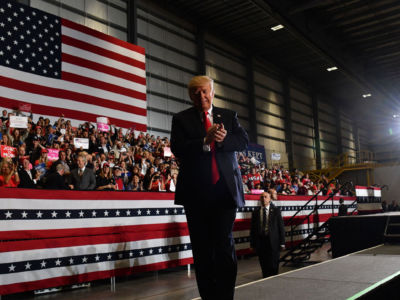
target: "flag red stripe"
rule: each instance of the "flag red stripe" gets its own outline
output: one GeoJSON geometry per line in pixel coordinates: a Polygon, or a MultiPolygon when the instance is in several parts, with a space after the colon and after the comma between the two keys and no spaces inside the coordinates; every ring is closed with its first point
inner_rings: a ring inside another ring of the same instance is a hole
{"type": "Polygon", "coordinates": [[[135,67],[145,70],[145,63],[134,59],[103,48],[82,41],[71,37],[70,36],[62,35],[62,43],[71,46],[97,54],[123,63],[135,67]]]}
{"type": "MultiPolygon", "coordinates": [[[[95,231],[89,233],[85,228],[57,230],[42,230],[43,234],[39,239],[33,240],[10,241],[6,243],[0,243],[0,247],[1,253],[5,252],[20,251],[32,249],[42,249],[90,245],[116,243],[143,240],[184,236],[189,235],[188,229],[186,223],[159,223],[155,224],[141,225],[115,227],[93,228],[95,231]],[[67,232],[70,236],[64,235],[67,232]],[[59,235],[61,231],[63,235],[59,235]],[[47,231],[50,233],[44,233],[47,231]]],[[[32,238],[27,236],[24,238],[32,238]]]]}
{"type": "Polygon", "coordinates": [[[127,80],[141,84],[146,86],[146,79],[137,75],[110,67],[109,66],[98,63],[65,53],[62,53],[62,62],[66,62],[86,68],[94,70],[127,80]]]}
{"type": "Polygon", "coordinates": [[[141,108],[130,105],[101,98],[92,96],[85,94],[57,88],[51,88],[41,85],[34,84],[2,76],[0,76],[1,85],[10,88],[23,91],[30,93],[35,94],[57,98],[73,100],[79,102],[100,106],[109,108],[115,110],[118,108],[118,110],[142,116],[146,116],[147,112],[146,109],[141,108]]]}
{"type": "Polygon", "coordinates": [[[90,28],[76,23],[65,19],[61,19],[61,23],[62,25],[81,32],[94,36],[98,38],[114,44],[131,50],[140,53],[144,55],[146,50],[142,47],[135,45],[129,43],[113,37],[92,29],[90,28]]]}
{"type": "MultiPolygon", "coordinates": [[[[33,200],[37,199],[44,200],[73,200],[77,201],[88,200],[93,200],[97,201],[104,200],[110,201],[129,200],[133,201],[152,200],[169,200],[173,201],[175,195],[174,193],[148,192],[139,192],[131,191],[133,192],[110,191],[106,192],[98,191],[77,191],[47,190],[25,189],[19,189],[1,188],[0,186],[0,198],[19,198],[28,200],[33,200]]],[[[182,206],[177,207],[182,209],[182,206]]]]}
{"type": "Polygon", "coordinates": [[[113,84],[108,83],[91,78],[63,71],[62,74],[62,79],[68,81],[93,87],[102,90],[106,90],[110,92],[123,95],[141,100],[146,100],[146,94],[130,89],[126,88],[113,84]]]}
{"type": "MultiPolygon", "coordinates": [[[[80,120],[85,120],[91,122],[96,122],[97,114],[93,114],[75,110],[60,108],[43,105],[35,104],[31,103],[32,113],[42,115],[46,115],[58,117],[63,113],[65,118],[80,120]]],[[[110,123],[115,125],[119,127],[128,128],[135,127],[136,130],[142,131],[146,131],[146,125],[144,124],[133,122],[123,120],[109,117],[110,123]]],[[[17,109],[20,102],[21,103],[26,103],[20,101],[3,97],[0,96],[0,106],[11,109],[17,109]]]]}
{"type": "Polygon", "coordinates": [[[134,273],[138,273],[158,270],[191,264],[193,263],[193,258],[183,258],[185,259],[172,260],[156,263],[112,270],[93,272],[69,276],[63,276],[28,282],[24,282],[6,285],[0,285],[0,295],[12,294],[27,291],[47,288],[66,285],[71,285],[77,283],[89,282],[91,281],[108,278],[114,276],[126,276],[134,273]]]}

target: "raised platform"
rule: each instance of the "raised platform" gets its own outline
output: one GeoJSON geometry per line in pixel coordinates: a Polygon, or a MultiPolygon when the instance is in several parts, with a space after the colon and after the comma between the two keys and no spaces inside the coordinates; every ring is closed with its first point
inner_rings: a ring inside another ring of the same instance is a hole
{"type": "Polygon", "coordinates": [[[239,286],[236,289],[235,299],[239,300],[244,299],[294,299],[298,300],[305,299],[309,300],[318,299],[333,299],[331,300],[365,297],[361,299],[371,299],[360,293],[371,287],[378,288],[385,283],[385,279],[389,278],[400,271],[400,245],[380,245],[352,254],[286,273],[239,286]]]}

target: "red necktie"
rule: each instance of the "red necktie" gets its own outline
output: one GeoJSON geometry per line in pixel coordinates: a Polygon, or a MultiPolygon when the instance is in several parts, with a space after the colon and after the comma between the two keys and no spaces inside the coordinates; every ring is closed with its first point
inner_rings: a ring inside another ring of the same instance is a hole
{"type": "MultiPolygon", "coordinates": [[[[216,158],[215,143],[214,141],[210,144],[211,152],[211,173],[212,183],[215,184],[217,183],[220,177],[219,173],[216,158]]],[[[207,116],[208,112],[204,112],[204,122],[206,133],[211,126],[212,126],[210,121],[208,117],[207,116]]]]}

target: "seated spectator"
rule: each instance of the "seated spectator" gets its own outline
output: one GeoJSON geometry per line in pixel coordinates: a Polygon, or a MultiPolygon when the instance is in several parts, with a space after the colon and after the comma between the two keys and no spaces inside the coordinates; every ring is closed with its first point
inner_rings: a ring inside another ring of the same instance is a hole
{"type": "Polygon", "coordinates": [[[17,170],[17,166],[10,161],[3,160],[1,163],[0,174],[0,187],[18,187],[20,180],[17,170]]]}
{"type": "Polygon", "coordinates": [[[138,174],[134,174],[132,177],[132,178],[131,182],[128,183],[127,188],[128,191],[144,191],[143,184],[143,182],[141,180],[139,175],[138,174]]]}
{"type": "Polygon", "coordinates": [[[108,163],[104,163],[99,175],[96,180],[96,190],[111,191],[116,190],[117,188],[111,171],[110,166],[108,163]]]}
{"type": "Polygon", "coordinates": [[[18,186],[20,188],[29,188],[33,189],[36,188],[41,175],[40,171],[36,171],[35,169],[32,169],[32,165],[31,165],[29,160],[29,156],[22,158],[22,161],[23,167],[19,169],[18,173],[20,178],[20,182],[18,186]]]}
{"type": "Polygon", "coordinates": [[[56,167],[56,172],[50,174],[47,178],[45,186],[46,189],[49,189],[66,190],[70,188],[66,185],[65,177],[64,179],[65,170],[65,166],[62,164],[58,164],[56,167]]]}

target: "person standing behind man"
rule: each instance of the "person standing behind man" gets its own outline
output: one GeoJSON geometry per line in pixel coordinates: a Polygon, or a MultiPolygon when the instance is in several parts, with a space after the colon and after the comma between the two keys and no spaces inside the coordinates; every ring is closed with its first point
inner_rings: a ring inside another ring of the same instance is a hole
{"type": "Polygon", "coordinates": [[[271,202],[271,195],[264,191],[260,196],[261,206],[252,213],[250,237],[250,242],[251,248],[255,249],[256,252],[259,257],[259,260],[262,271],[263,278],[264,278],[278,274],[279,266],[280,250],[285,248],[285,236],[284,225],[280,209],[271,202]]]}
{"type": "Polygon", "coordinates": [[[94,190],[96,186],[96,179],[94,174],[93,169],[88,168],[86,167],[87,163],[86,156],[84,155],[79,155],[77,159],[77,164],[78,168],[73,169],[71,172],[71,184],[68,186],[72,189],[77,190],[94,190]]]}
{"type": "Polygon", "coordinates": [[[233,224],[236,217],[236,208],[244,206],[243,186],[235,152],[246,150],[248,143],[248,137],[246,132],[239,124],[236,112],[213,106],[214,91],[213,80],[207,76],[194,76],[188,84],[189,96],[194,106],[175,115],[172,120],[171,141],[171,150],[178,159],[180,166],[175,195],[175,204],[184,205],[189,230],[195,267],[196,279],[201,299],[233,299],[237,270],[237,261],[232,233],[233,224]]]}
{"type": "Polygon", "coordinates": [[[344,200],[345,199],[341,198],[339,199],[339,203],[338,216],[347,216],[347,205],[344,204],[344,200]]]}

